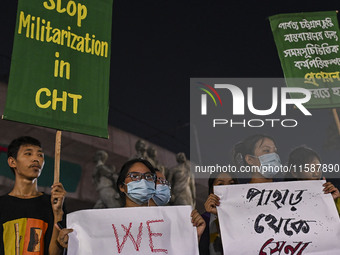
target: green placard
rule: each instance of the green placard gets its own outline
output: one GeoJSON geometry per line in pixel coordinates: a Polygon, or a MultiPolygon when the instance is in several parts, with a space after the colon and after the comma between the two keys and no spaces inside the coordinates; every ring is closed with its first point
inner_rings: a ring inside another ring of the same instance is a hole
{"type": "MultiPolygon", "coordinates": [[[[336,11],[330,11],[328,12],[294,13],[290,14],[281,14],[270,17],[270,24],[274,37],[286,81],[288,87],[302,87],[310,90],[312,95],[311,100],[304,106],[310,108],[332,108],[340,106],[340,62],[339,41],[340,37],[336,11]]],[[[292,94],[293,99],[298,96],[292,94]]]]}
{"type": "Polygon", "coordinates": [[[9,83],[5,109],[3,117],[5,119],[58,129],[108,138],[108,107],[111,39],[112,7],[113,0],[72,0],[68,1],[56,0],[19,0],[9,83]]]}

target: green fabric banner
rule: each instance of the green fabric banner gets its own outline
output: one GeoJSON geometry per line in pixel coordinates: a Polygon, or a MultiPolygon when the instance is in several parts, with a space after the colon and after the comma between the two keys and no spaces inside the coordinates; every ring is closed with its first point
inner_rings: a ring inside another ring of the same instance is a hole
{"type": "Polygon", "coordinates": [[[72,0],[68,1],[54,0],[19,0],[9,83],[5,109],[3,117],[5,119],[41,126],[108,138],[108,107],[111,40],[112,6],[113,0],[72,0]]]}
{"type": "MultiPolygon", "coordinates": [[[[332,108],[340,106],[340,63],[339,40],[340,37],[336,11],[320,12],[303,13],[281,14],[269,17],[270,23],[276,45],[288,87],[301,87],[310,90],[312,95],[311,100],[304,105],[309,108],[332,108]]],[[[292,98],[297,98],[297,95],[291,94],[292,98]]]]}

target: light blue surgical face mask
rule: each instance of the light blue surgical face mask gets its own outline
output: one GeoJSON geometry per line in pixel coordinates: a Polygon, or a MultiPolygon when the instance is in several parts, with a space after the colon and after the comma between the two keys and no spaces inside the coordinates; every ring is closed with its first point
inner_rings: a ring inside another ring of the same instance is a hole
{"type": "Polygon", "coordinates": [[[167,204],[170,200],[171,196],[171,191],[169,186],[167,185],[161,184],[157,184],[156,187],[156,192],[152,199],[153,199],[157,206],[163,206],[167,204]]]}
{"type": "Polygon", "coordinates": [[[257,157],[262,165],[259,167],[259,171],[261,174],[263,176],[268,179],[270,179],[272,178],[280,171],[281,167],[281,163],[279,155],[276,153],[268,153],[270,154],[265,154],[258,157],[257,157]]]}
{"type": "Polygon", "coordinates": [[[141,181],[133,181],[126,184],[127,186],[127,191],[126,195],[134,202],[140,205],[147,203],[154,195],[155,193],[155,182],[151,181],[147,181],[144,179],[139,180],[141,181]]]}

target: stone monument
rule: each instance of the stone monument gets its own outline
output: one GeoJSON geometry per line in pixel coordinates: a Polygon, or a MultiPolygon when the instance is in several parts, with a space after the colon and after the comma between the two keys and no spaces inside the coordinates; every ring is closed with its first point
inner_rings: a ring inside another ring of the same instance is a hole
{"type": "Polygon", "coordinates": [[[118,191],[116,189],[116,183],[118,178],[118,174],[117,174],[114,166],[110,167],[105,164],[108,158],[108,153],[102,150],[100,150],[95,153],[94,160],[96,164],[92,175],[93,181],[96,187],[96,189],[99,194],[99,199],[96,203],[94,207],[95,209],[102,208],[114,208],[121,207],[120,199],[118,191]]]}
{"type": "Polygon", "coordinates": [[[174,205],[190,205],[193,207],[195,207],[196,198],[195,181],[194,177],[190,169],[190,162],[186,158],[185,154],[181,152],[176,155],[176,159],[178,164],[174,167],[168,170],[167,176],[167,180],[171,183],[171,189],[172,195],[170,203],[174,205]]]}

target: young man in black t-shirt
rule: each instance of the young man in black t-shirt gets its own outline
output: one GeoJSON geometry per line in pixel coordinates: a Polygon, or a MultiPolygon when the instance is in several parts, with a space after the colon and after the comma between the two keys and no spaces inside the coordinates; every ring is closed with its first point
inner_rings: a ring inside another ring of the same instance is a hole
{"type": "Polygon", "coordinates": [[[66,193],[61,183],[52,184],[51,196],[38,191],[37,180],[41,173],[44,163],[44,155],[39,141],[31,137],[20,137],[12,141],[8,148],[8,163],[15,176],[15,182],[12,192],[0,197],[0,230],[2,234],[0,242],[0,255],[23,255],[27,254],[38,255],[49,255],[62,254],[63,248],[58,244],[57,239],[59,231],[55,224],[64,218],[63,204],[66,193]]]}

